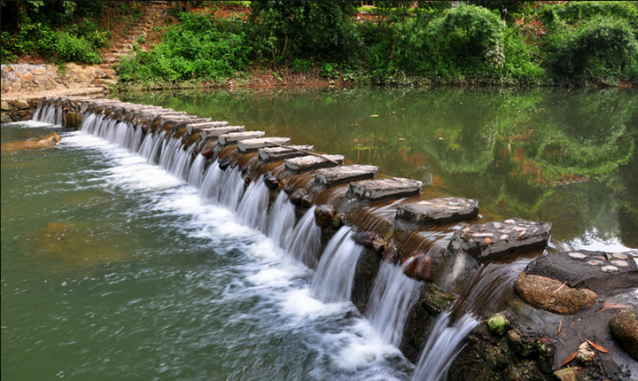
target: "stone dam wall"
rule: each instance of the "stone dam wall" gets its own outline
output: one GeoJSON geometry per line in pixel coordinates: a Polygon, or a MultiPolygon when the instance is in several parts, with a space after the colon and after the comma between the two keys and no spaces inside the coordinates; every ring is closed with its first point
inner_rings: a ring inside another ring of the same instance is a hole
{"type": "Polygon", "coordinates": [[[35,120],[58,121],[60,125],[101,136],[136,152],[199,189],[202,198],[217,201],[236,211],[242,222],[278,240],[288,234],[292,237],[284,246],[290,256],[316,270],[313,291],[323,302],[350,300],[387,340],[398,347],[416,366],[415,377],[427,373],[422,369],[436,363],[431,356],[443,356],[434,342],[441,322],[459,337],[460,353],[436,373],[451,380],[635,380],[638,375],[638,280],[637,251],[610,253],[584,251],[546,252],[551,233],[551,223],[508,218],[489,220],[479,215],[479,201],[436,194],[419,181],[385,176],[374,166],[350,164],[342,156],[316,153],[311,145],[293,145],[288,137],[266,137],[263,131],[245,131],[244,127],[159,107],[80,97],[43,99],[35,112],[35,120]],[[470,317],[475,322],[469,334],[456,326],[470,317]]]}

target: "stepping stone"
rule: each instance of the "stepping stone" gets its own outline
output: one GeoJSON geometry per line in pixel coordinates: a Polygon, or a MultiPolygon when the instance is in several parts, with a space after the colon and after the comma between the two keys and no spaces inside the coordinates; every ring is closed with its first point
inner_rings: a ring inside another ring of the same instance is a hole
{"type": "Polygon", "coordinates": [[[260,148],[258,152],[260,160],[268,162],[271,161],[280,160],[288,158],[303,156],[307,155],[306,151],[307,152],[314,152],[314,146],[310,145],[295,145],[293,146],[288,146],[291,148],[280,147],[264,148],[260,148]]]}
{"type": "Polygon", "coordinates": [[[163,127],[170,126],[174,130],[185,128],[189,125],[194,124],[206,123],[211,122],[211,118],[201,118],[195,117],[197,118],[182,118],[177,120],[173,120],[167,121],[163,124],[163,127]]]}
{"type": "Polygon", "coordinates": [[[576,251],[570,251],[551,253],[538,257],[528,264],[525,273],[532,275],[538,275],[554,279],[576,288],[584,287],[592,290],[599,294],[604,292],[638,287],[638,266],[629,253],[613,253],[580,250],[576,251]]]}
{"type": "Polygon", "coordinates": [[[225,127],[207,128],[200,130],[200,138],[203,140],[217,139],[221,135],[238,132],[244,132],[244,126],[227,126],[225,127]]]}
{"type": "Polygon", "coordinates": [[[471,199],[451,197],[445,197],[404,204],[399,206],[396,213],[397,218],[422,225],[426,225],[456,221],[474,218],[478,215],[478,201],[471,199]]]}
{"type": "Polygon", "coordinates": [[[252,151],[260,149],[258,148],[270,147],[274,145],[286,145],[290,144],[291,138],[272,137],[267,138],[248,139],[238,142],[238,150],[241,152],[245,152],[252,151]]]}
{"type": "Polygon", "coordinates": [[[350,184],[350,190],[360,199],[372,201],[393,197],[397,198],[401,197],[414,196],[419,194],[423,186],[422,182],[415,180],[403,178],[386,178],[388,179],[372,180],[366,180],[355,182],[350,184]]]}
{"type": "Polygon", "coordinates": [[[250,131],[248,132],[240,132],[224,134],[219,136],[219,143],[222,145],[234,144],[238,142],[243,140],[261,138],[265,136],[265,132],[261,131],[250,131]]]}
{"type": "Polygon", "coordinates": [[[300,172],[307,171],[320,168],[331,167],[343,164],[344,157],[341,155],[321,155],[325,158],[311,155],[307,155],[309,156],[304,156],[288,159],[285,160],[285,167],[290,170],[300,172]],[[335,164],[334,162],[339,163],[335,164]]]}
{"type": "Polygon", "coordinates": [[[192,135],[193,133],[201,130],[207,128],[212,128],[223,127],[228,125],[228,122],[224,121],[216,121],[214,122],[210,122],[194,123],[186,125],[187,133],[188,135],[192,135]]]}
{"type": "Polygon", "coordinates": [[[317,183],[327,186],[331,186],[347,182],[356,181],[374,178],[374,177],[378,171],[378,166],[362,165],[353,165],[349,166],[342,166],[317,170],[315,177],[317,183]]]}
{"type": "Polygon", "coordinates": [[[469,226],[455,233],[448,247],[451,252],[465,251],[479,261],[489,260],[507,255],[517,251],[522,251],[540,247],[544,247],[548,244],[551,232],[552,223],[544,223],[513,218],[500,222],[493,222],[469,226]]]}

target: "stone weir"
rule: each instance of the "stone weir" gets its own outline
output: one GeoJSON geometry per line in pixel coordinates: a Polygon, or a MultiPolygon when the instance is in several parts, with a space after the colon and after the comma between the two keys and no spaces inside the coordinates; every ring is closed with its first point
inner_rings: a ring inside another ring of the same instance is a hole
{"type": "Polygon", "coordinates": [[[39,104],[33,119],[56,123],[104,138],[128,148],[199,189],[202,202],[216,202],[236,212],[239,221],[265,233],[291,257],[316,270],[312,283],[312,295],[325,302],[350,301],[368,318],[381,337],[399,348],[410,361],[420,364],[445,364],[435,371],[452,380],[543,380],[638,379],[638,322],[637,318],[638,282],[637,251],[607,253],[579,251],[547,253],[552,223],[502,217],[481,217],[477,200],[439,195],[417,180],[385,176],[374,166],[349,163],[342,155],[317,153],[312,145],[303,145],[285,137],[267,137],[263,131],[246,131],[244,127],[159,107],[106,100],[67,97],[45,99],[39,104]],[[426,353],[440,329],[454,330],[455,322],[470,318],[477,321],[461,350],[452,350],[449,358],[432,358],[444,353],[426,353]]]}

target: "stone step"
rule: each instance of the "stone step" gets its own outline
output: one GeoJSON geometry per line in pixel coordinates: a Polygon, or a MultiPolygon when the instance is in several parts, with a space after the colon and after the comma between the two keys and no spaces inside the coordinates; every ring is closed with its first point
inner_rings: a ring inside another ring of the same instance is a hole
{"type": "Polygon", "coordinates": [[[469,219],[477,217],[478,213],[478,201],[471,199],[451,197],[439,198],[410,203],[401,204],[397,209],[396,218],[422,225],[428,225],[437,224],[469,219]]]}
{"type": "Polygon", "coordinates": [[[267,137],[269,138],[248,139],[238,142],[238,150],[241,152],[246,152],[258,150],[259,148],[270,147],[280,145],[286,145],[290,144],[291,140],[290,138],[282,137],[267,137]]]}
{"type": "Polygon", "coordinates": [[[317,183],[326,186],[332,186],[348,182],[356,181],[374,178],[379,169],[377,166],[363,165],[352,165],[350,166],[342,166],[317,170],[315,177],[317,183]]]}
{"type": "Polygon", "coordinates": [[[233,144],[243,140],[261,138],[265,136],[265,131],[251,131],[249,132],[241,132],[224,134],[219,136],[219,144],[224,145],[233,144]]]}
{"type": "Polygon", "coordinates": [[[552,224],[513,218],[504,221],[473,225],[456,232],[447,248],[452,252],[464,251],[479,261],[484,261],[535,248],[545,247],[549,241],[552,224]]]}
{"type": "Polygon", "coordinates": [[[208,122],[199,124],[190,124],[186,126],[187,130],[187,134],[190,135],[194,132],[192,131],[198,131],[203,129],[212,128],[223,127],[228,125],[228,121],[216,121],[212,122],[208,122]]]}
{"type": "Polygon", "coordinates": [[[207,128],[199,131],[200,135],[200,139],[205,140],[217,139],[221,135],[230,134],[228,133],[244,132],[244,126],[227,126],[223,127],[207,128]]]}
{"type": "Polygon", "coordinates": [[[344,157],[341,155],[322,155],[322,157],[310,155],[304,156],[288,159],[285,160],[285,167],[290,170],[300,172],[312,170],[320,168],[332,167],[343,164],[344,157]]]}
{"type": "Polygon", "coordinates": [[[422,182],[416,180],[401,178],[386,178],[388,179],[372,180],[366,180],[355,182],[350,184],[350,189],[354,195],[363,200],[371,201],[389,198],[397,198],[402,197],[415,196],[419,194],[423,186],[422,182]]]}
{"type": "Polygon", "coordinates": [[[258,152],[260,160],[268,162],[270,161],[281,160],[288,158],[303,156],[307,156],[307,152],[314,152],[314,146],[310,145],[296,145],[294,146],[288,146],[291,148],[280,147],[264,148],[260,148],[258,152]]]}

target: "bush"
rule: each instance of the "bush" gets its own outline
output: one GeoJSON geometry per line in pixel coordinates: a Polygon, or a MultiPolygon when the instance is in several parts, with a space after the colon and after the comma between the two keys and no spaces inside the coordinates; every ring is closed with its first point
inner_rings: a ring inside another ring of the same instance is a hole
{"type": "Polygon", "coordinates": [[[638,43],[634,31],[626,20],[605,16],[596,16],[578,29],[569,33],[562,44],[558,47],[554,66],[557,73],[571,77],[587,79],[616,79],[624,74],[628,76],[636,75],[636,66],[638,62],[638,43]]]}
{"type": "Polygon", "coordinates": [[[56,35],[56,40],[55,49],[60,59],[66,62],[80,62],[93,64],[102,62],[100,55],[94,51],[93,45],[83,38],[74,36],[67,32],[58,32],[56,35]]]}

